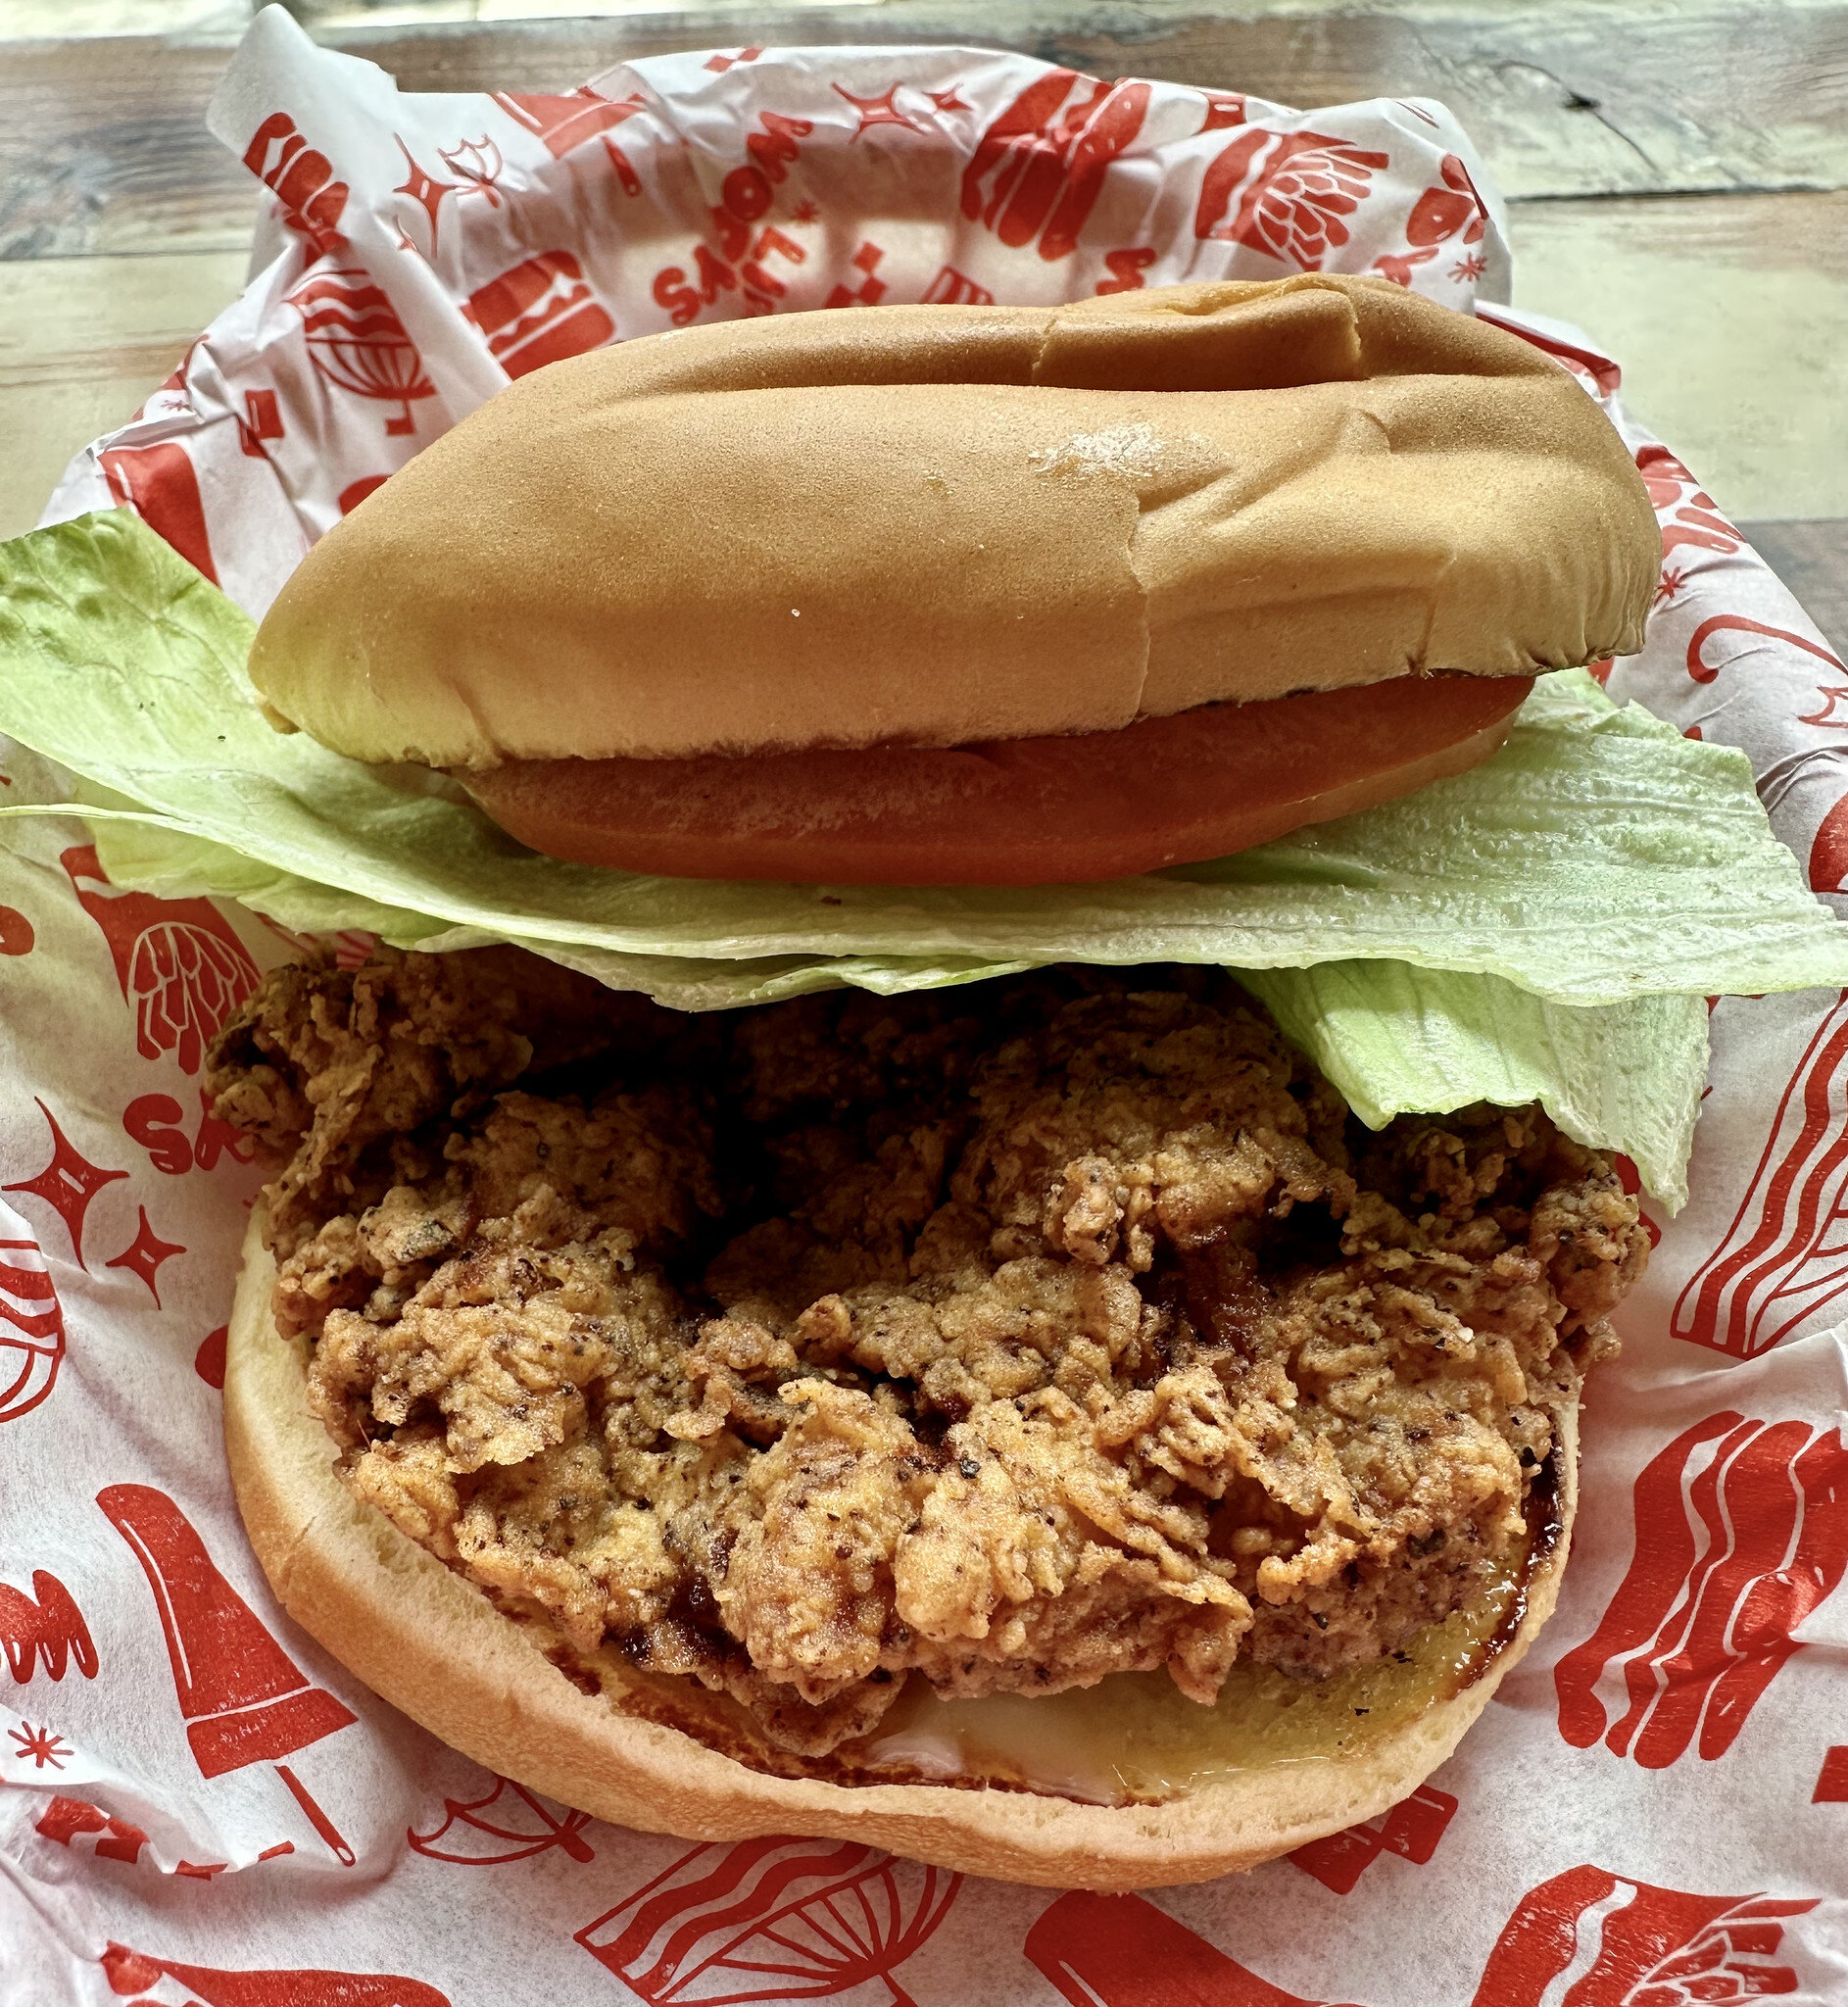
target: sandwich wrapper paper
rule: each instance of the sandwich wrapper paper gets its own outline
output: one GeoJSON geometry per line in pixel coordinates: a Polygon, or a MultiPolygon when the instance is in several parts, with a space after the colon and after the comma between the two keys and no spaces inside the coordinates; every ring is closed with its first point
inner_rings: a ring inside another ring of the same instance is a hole
{"type": "MultiPolygon", "coordinates": [[[[1582,1076],[1606,1011],[1646,1011],[1660,1070],[1612,1093],[1661,1233],[1650,1273],[1623,1309],[1624,1356],[1592,1380],[1582,1507],[1559,1613],[1458,1752],[1410,1799],[1369,1824],[1242,1877],[1144,1896],[1009,1888],[822,1840],[707,1845],[620,1832],[532,1794],[444,1748],[364,1690],[280,1612],[248,1552],[219,1445],[219,1385],[237,1248],[259,1174],[201,1092],[206,1042],[295,936],[330,932],[344,959],[398,941],[515,938],[682,1002],[732,1003],[846,978],[877,988],[970,979],[1049,951],[1072,912],[1008,954],[1019,913],[901,902],[824,939],[811,903],[568,942],[453,909],[409,865],[368,890],[272,834],[241,849],[232,773],[156,804],[148,769],[99,772],[80,679],[36,711],[0,692],[0,810],[81,803],[92,818],[0,815],[0,2004],[204,2003],[204,2007],[567,2007],[837,1999],[853,2007],[1687,2007],[1848,1999],[1848,967],[1828,938],[1787,919],[1789,864],[1751,851],[1720,869],[1710,816],[1744,771],[1797,867],[1838,912],[1848,873],[1848,671],[1694,477],[1620,411],[1618,369],[1583,334],[1496,304],[1508,291],[1502,212],[1454,118],[1399,100],[1297,113],[1230,91],[1110,82],[1008,54],[946,49],[729,50],[651,58],[574,90],[401,96],[378,70],[259,19],[212,109],[214,127],[268,191],[247,291],[132,420],[77,457],[46,513],[63,536],[133,551],[136,516],[249,615],[259,615],[310,543],[424,444],[513,376],[589,347],[704,318],[883,301],[1039,302],[1185,279],[1371,271],[1509,325],[1577,373],[1630,442],[1662,524],[1664,571],[1640,657],[1598,667],[1674,734],[1707,802],[1659,884],[1712,939],[1674,980],[1562,926],[1497,974],[1441,918],[1265,973],[1260,913],[1236,960],[1289,1024],[1332,1026],[1326,1058],[1413,1106],[1444,1065],[1504,1068],[1509,1099],[1582,1076]],[[1683,1204],[1672,1174],[1682,1105],[1712,1059],[1683,1204]],[[1757,930],[1728,975],[1726,913],[1757,930]]],[[[1269,882],[1240,868],[1108,890],[1086,924],[1123,931],[1125,900],[1249,917],[1269,882]]],[[[1380,829],[1341,825],[1262,871],[1334,895],[1369,873],[1397,899],[1380,829]]],[[[1650,736],[1643,715],[1561,678],[1554,718],[1621,746],[1650,736]]],[[[93,568],[59,574],[99,635],[121,612],[93,568]]],[[[159,676],[119,711],[121,748],[162,712],[159,676]]]]}

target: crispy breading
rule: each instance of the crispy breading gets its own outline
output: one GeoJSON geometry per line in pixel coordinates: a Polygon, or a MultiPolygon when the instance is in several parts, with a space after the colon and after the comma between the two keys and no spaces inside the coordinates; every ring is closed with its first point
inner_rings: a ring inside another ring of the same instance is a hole
{"type": "Polygon", "coordinates": [[[1046,974],[922,998],[811,998],[724,1020],[674,1018],[513,958],[456,972],[455,957],[391,956],[350,978],[324,967],[273,976],[218,1045],[219,1109],[290,1156],[274,1188],[281,1321],[316,1338],[310,1393],[358,1493],[507,1604],[543,1611],[579,1651],[614,1644],[643,1666],[731,1692],[775,1746],[817,1754],[869,1731],[911,1674],[949,1695],[1051,1691],[1164,1666],[1184,1693],[1209,1703],[1241,1651],[1307,1679],[1389,1651],[1517,1563],[1559,1406],[1612,1343],[1606,1317],[1643,1268],[1647,1242],[1607,1157],[1568,1141],[1534,1108],[1402,1119],[1373,1137],[1240,992],[1204,979],[1046,974]]]}

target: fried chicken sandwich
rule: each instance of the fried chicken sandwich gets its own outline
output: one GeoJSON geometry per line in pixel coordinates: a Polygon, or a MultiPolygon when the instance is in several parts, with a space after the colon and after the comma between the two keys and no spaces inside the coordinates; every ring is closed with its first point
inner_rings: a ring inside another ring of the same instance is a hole
{"type": "MultiPolygon", "coordinates": [[[[737,1011],[675,1012],[508,947],[275,972],[216,1043],[216,1107],[264,1146],[271,1177],[247,1248],[224,1388],[232,1475],[257,1552],[288,1610],[375,1689],[455,1745],[563,1801],[623,1823],[713,1839],[793,1830],[852,1837],[978,1873],[1067,1886],[1158,1885],[1244,1867],[1384,1810],[1442,1761],[1552,1607],[1576,1499],[1576,1404],[1647,1245],[1613,1164],[1529,1104],[1363,1124],[1246,990],[1213,968],[1051,966],[889,999],[843,989],[737,1011]]],[[[359,760],[445,768],[515,837],[559,858],[628,870],[849,884],[1050,884],[1210,857],[1412,791],[1492,753],[1537,673],[1637,647],[1657,564],[1654,518],[1622,441],[1564,372],[1514,338],[1379,282],[1309,275],[1030,309],[926,308],[808,315],[636,341],[529,375],[422,454],[315,548],[262,625],[250,670],[273,717],[359,760]]]]}

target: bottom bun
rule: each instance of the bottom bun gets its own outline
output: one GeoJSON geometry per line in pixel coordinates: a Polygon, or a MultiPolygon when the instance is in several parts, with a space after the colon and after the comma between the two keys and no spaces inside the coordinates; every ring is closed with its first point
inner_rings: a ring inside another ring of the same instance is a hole
{"type": "Polygon", "coordinates": [[[1557,1510],[1486,1652],[1437,1687],[1428,1705],[1368,1738],[1344,1737],[1340,1754],[1215,1769],[1161,1803],[1096,1804],[1021,1789],[912,1783],[850,1785],[765,1774],[623,1707],[619,1677],[589,1693],[549,1658],[546,1633],[499,1612],[486,1596],[349,1493],[335,1472],[332,1443],[305,1405],[308,1342],[281,1337],[269,1309],[274,1275],[260,1206],[250,1228],[229,1336],[224,1393],[225,1437],[234,1490],[258,1559],[290,1617],[378,1694],[452,1746],[522,1785],[614,1824],[709,1841],[788,1834],[858,1842],[973,1875],[1058,1887],[1114,1890],[1198,1881],[1245,1869],[1386,1810],[1442,1764],[1553,1610],[1578,1491],[1576,1408],[1559,1414],[1554,1457],[1557,1510]]]}
{"type": "Polygon", "coordinates": [[[852,884],[1025,885],[1099,881],[1229,856],[1307,826],[1376,807],[1482,762],[1501,746],[1532,678],[1403,676],[1374,685],[1238,705],[1215,705],[1107,732],[937,749],[900,746],[687,759],[517,760],[458,775],[491,816],[527,846],[566,861],[670,876],[852,884]]]}

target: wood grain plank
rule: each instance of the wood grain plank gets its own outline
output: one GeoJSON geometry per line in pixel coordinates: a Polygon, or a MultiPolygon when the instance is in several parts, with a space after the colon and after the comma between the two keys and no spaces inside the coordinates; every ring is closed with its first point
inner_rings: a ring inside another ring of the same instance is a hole
{"type": "Polygon", "coordinates": [[[1512,222],[1516,304],[1575,320],[1624,364],[1626,397],[1640,419],[1670,441],[1734,518],[1848,515],[1848,192],[1530,204],[1517,208],[1512,222]]]}
{"type": "MultiPolygon", "coordinates": [[[[1848,185],[1848,4],[1734,0],[1648,13],[1615,32],[1610,6],[1462,4],[1455,16],[1370,14],[1359,8],[1243,20],[1174,5],[1069,4],[1048,0],[890,0],[883,7],[754,11],[750,33],[761,42],[970,41],[1008,46],[1108,74],[1133,73],[1234,89],[1312,107],[1378,95],[1437,95],[1459,110],[1511,197],[1535,199],[1705,190],[1833,188],[1848,185]]],[[[204,105],[229,55],[225,44],[127,38],[87,43],[12,44],[0,69],[0,259],[229,248],[244,241],[250,215],[249,177],[204,131],[204,105]]],[[[710,15],[662,13],[591,20],[342,30],[325,39],[378,63],[413,90],[564,87],[619,59],[722,42],[728,26],[710,15]]]]}
{"type": "Polygon", "coordinates": [[[181,360],[194,337],[241,290],[246,265],[241,251],[140,257],[38,260],[13,267],[4,273],[4,306],[0,308],[0,538],[18,534],[33,525],[70,458],[92,439],[125,421],[181,360]]]}

